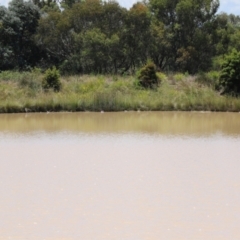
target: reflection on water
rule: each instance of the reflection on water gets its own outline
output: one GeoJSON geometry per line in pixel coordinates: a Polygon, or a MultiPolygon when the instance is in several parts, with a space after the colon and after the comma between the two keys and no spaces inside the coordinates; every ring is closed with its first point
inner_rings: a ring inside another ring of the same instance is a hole
{"type": "Polygon", "coordinates": [[[61,239],[106,240],[209,240],[240,240],[240,149],[240,113],[155,113],[92,113],[24,114],[0,115],[0,239],[9,239],[54,240],[61,239]]]}
{"type": "Polygon", "coordinates": [[[36,131],[52,132],[67,131],[74,133],[80,132],[89,134],[90,133],[120,133],[124,132],[131,133],[135,132],[140,133],[168,135],[211,135],[219,132],[225,135],[240,135],[240,113],[216,113],[180,112],[149,112],[103,113],[89,113],[55,113],[17,114],[6,114],[0,115],[0,132],[17,133],[26,133],[36,131]]]}

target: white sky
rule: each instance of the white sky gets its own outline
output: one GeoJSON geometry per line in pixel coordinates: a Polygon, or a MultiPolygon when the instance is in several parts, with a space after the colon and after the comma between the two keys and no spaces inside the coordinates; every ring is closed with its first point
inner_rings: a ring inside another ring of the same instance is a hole
{"type": "MultiPolygon", "coordinates": [[[[220,0],[220,7],[219,12],[223,12],[232,13],[238,15],[240,15],[240,0],[220,0]]],[[[129,8],[138,0],[118,0],[119,4],[127,8],[129,8]]],[[[10,0],[0,0],[0,5],[4,5],[7,6],[7,5],[10,0]]]]}

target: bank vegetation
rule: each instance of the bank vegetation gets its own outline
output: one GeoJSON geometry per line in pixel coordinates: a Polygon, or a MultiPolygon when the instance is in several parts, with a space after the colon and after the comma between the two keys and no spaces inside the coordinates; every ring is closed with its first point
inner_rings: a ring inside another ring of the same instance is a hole
{"type": "Polygon", "coordinates": [[[5,71],[0,74],[0,113],[27,112],[67,111],[155,111],[159,110],[164,111],[174,110],[191,111],[231,111],[236,112],[240,111],[240,99],[227,95],[222,95],[221,92],[216,90],[215,86],[216,72],[205,74],[196,75],[180,74],[169,74],[157,73],[160,84],[152,88],[143,88],[139,83],[137,76],[99,75],[79,75],[64,77],[60,77],[61,85],[61,90],[58,92],[50,88],[47,90],[43,88],[42,83],[44,79],[44,74],[40,73],[38,69],[31,72],[17,72],[5,71]]]}
{"type": "Polygon", "coordinates": [[[240,87],[240,17],[232,14],[218,13],[219,5],[219,0],[175,0],[171,1],[161,0],[140,1],[132,5],[131,9],[122,8],[117,1],[87,0],[11,0],[8,7],[0,6],[0,112],[57,111],[112,111],[135,110],[169,110],[240,111],[239,97],[240,87]]]}

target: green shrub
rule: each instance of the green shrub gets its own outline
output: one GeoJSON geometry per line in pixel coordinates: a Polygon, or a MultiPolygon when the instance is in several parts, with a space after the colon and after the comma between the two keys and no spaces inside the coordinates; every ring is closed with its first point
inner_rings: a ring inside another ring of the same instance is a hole
{"type": "Polygon", "coordinates": [[[220,71],[223,63],[224,61],[224,59],[222,55],[217,56],[213,57],[212,62],[212,69],[215,71],[220,71]]]}
{"type": "Polygon", "coordinates": [[[158,84],[158,78],[156,72],[156,66],[151,62],[150,62],[145,65],[145,66],[141,68],[139,73],[138,75],[139,83],[142,87],[147,88],[152,88],[158,84]]]}
{"type": "Polygon", "coordinates": [[[56,68],[56,67],[51,68],[53,69],[48,69],[46,70],[42,84],[42,85],[45,90],[52,89],[56,92],[60,91],[61,87],[60,76],[59,72],[56,68]]]}
{"type": "Polygon", "coordinates": [[[214,89],[218,89],[219,81],[219,77],[220,73],[216,71],[209,71],[211,72],[204,73],[202,72],[198,74],[196,78],[196,82],[200,83],[213,88],[214,89]]]}
{"type": "Polygon", "coordinates": [[[218,81],[219,77],[219,75],[220,75],[218,71],[211,71],[207,73],[208,78],[213,82],[214,82],[218,81]]]}
{"type": "Polygon", "coordinates": [[[227,56],[223,64],[222,65],[222,69],[220,75],[219,83],[222,87],[224,91],[224,93],[230,93],[234,95],[239,95],[240,93],[240,52],[237,52],[235,49],[232,53],[227,56]]]}

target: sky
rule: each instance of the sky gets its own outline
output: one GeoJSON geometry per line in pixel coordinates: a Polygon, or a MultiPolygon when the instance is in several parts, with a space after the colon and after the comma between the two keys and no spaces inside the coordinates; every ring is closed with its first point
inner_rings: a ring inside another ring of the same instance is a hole
{"type": "MultiPolygon", "coordinates": [[[[219,12],[223,12],[232,13],[236,15],[240,15],[240,0],[220,0],[220,5],[219,12]]],[[[137,0],[117,0],[120,4],[120,5],[124,7],[129,8],[133,5],[133,3],[137,2],[137,0]]],[[[10,0],[0,0],[0,5],[4,5],[7,6],[7,5],[10,0]]],[[[170,1],[172,0],[168,0],[170,1]]]]}

